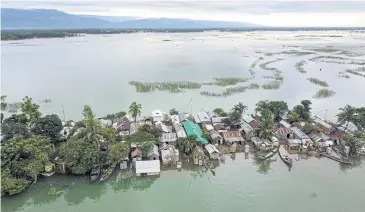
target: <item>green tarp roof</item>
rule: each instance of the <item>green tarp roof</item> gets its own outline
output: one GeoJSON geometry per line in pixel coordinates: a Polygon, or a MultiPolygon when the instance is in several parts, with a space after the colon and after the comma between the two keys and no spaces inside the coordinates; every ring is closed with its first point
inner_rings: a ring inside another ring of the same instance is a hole
{"type": "Polygon", "coordinates": [[[203,137],[203,133],[201,129],[198,125],[193,122],[189,120],[187,120],[183,122],[183,125],[185,129],[187,135],[190,136],[196,136],[196,141],[201,142],[203,144],[208,144],[208,143],[207,139],[203,137]]]}

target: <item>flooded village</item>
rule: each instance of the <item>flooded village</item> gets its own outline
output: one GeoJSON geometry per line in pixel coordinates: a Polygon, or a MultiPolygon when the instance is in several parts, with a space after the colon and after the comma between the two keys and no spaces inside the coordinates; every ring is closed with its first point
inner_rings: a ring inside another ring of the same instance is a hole
{"type": "MultiPolygon", "coordinates": [[[[135,176],[159,176],[161,171],[165,171],[173,169],[182,170],[186,164],[200,167],[202,172],[210,172],[215,175],[215,168],[226,161],[228,157],[235,157],[235,154],[244,154],[249,158],[249,153],[260,160],[267,160],[277,154],[290,169],[300,162],[300,156],[305,155],[319,157],[325,157],[339,163],[350,165],[351,163],[349,159],[351,148],[358,148],[351,154],[360,155],[365,155],[365,144],[362,140],[360,148],[348,143],[346,137],[361,133],[352,123],[340,124],[328,121],[317,115],[309,116],[309,110],[307,119],[293,118],[293,112],[286,109],[276,112],[276,116],[260,105],[279,103],[275,101],[261,101],[255,110],[255,114],[246,114],[247,107],[240,103],[234,106],[229,112],[225,112],[220,108],[213,110],[202,110],[195,113],[179,112],[172,108],[169,112],[164,112],[158,109],[154,110],[147,116],[133,116],[133,112],[119,117],[112,115],[98,119],[103,126],[111,129],[115,132],[119,139],[118,143],[125,144],[128,152],[127,156],[112,163],[108,162],[94,165],[90,173],[91,182],[97,181],[104,182],[116,169],[121,170],[118,174],[120,178],[124,179],[135,176]],[[147,132],[154,135],[156,140],[142,136],[147,132]],[[137,140],[129,139],[134,136],[137,140]]],[[[56,172],[67,173],[62,157],[56,157],[41,175],[50,176],[56,172]]],[[[63,128],[60,133],[66,139],[75,128],[75,123],[70,120],[63,128]]],[[[104,140],[100,142],[101,153],[110,151],[109,142],[104,140]]],[[[310,101],[304,100],[301,104],[309,108],[310,101]]],[[[80,127],[72,136],[76,135],[81,129],[80,127]]]]}

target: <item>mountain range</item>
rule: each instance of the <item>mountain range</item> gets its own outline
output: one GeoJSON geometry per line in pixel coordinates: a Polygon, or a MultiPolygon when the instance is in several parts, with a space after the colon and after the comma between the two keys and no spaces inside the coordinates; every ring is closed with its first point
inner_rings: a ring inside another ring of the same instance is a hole
{"type": "Polygon", "coordinates": [[[210,28],[248,28],[263,27],[261,26],[247,23],[239,22],[212,21],[168,18],[155,18],[139,19],[135,17],[111,16],[79,15],[66,13],[58,10],[48,9],[31,9],[27,10],[21,9],[1,8],[1,28],[4,29],[78,29],[105,28],[128,29],[187,29],[210,28]]]}

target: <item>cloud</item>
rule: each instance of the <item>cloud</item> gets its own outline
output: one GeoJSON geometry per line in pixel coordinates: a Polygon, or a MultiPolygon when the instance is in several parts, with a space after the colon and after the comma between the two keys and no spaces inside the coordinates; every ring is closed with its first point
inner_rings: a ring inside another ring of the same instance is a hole
{"type": "Polygon", "coordinates": [[[61,1],[53,0],[40,0],[36,1],[26,0],[21,1],[7,0],[2,0],[2,7],[23,8],[27,9],[32,8],[57,9],[70,13],[81,14],[116,16],[151,17],[184,18],[204,20],[239,21],[274,26],[365,26],[365,1],[318,1],[310,0],[302,1],[284,0],[280,1],[272,0],[261,1],[247,0],[228,0],[224,1],[212,0],[197,0],[193,1],[185,0],[165,0],[161,1],[143,0],[119,0],[109,1],[87,0],[65,0],[61,1]]]}

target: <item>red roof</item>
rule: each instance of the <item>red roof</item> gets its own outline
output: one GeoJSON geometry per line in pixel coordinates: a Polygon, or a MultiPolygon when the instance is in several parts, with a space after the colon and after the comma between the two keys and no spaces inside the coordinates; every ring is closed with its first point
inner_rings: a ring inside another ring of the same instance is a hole
{"type": "Polygon", "coordinates": [[[254,120],[250,122],[249,124],[252,128],[256,129],[254,128],[258,128],[262,126],[261,122],[257,121],[258,120],[254,120]]]}
{"type": "Polygon", "coordinates": [[[141,157],[142,155],[142,151],[138,148],[136,148],[131,154],[131,156],[132,158],[137,156],[141,157]]]}
{"type": "Polygon", "coordinates": [[[289,128],[278,128],[276,132],[277,132],[277,134],[285,135],[288,134],[293,134],[293,131],[289,128]]]}
{"type": "Polygon", "coordinates": [[[335,134],[341,141],[343,139],[346,134],[344,131],[339,130],[335,132],[335,134]]]}

